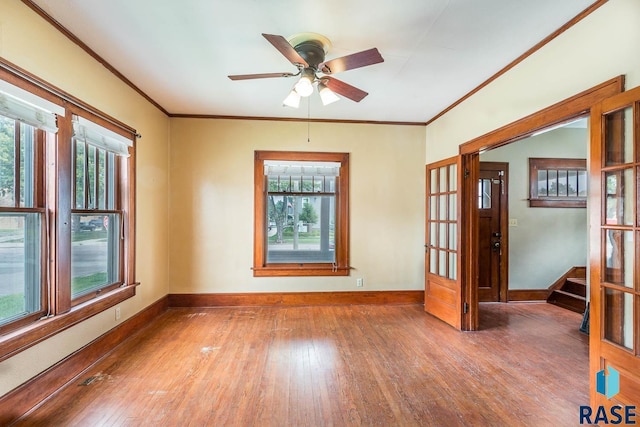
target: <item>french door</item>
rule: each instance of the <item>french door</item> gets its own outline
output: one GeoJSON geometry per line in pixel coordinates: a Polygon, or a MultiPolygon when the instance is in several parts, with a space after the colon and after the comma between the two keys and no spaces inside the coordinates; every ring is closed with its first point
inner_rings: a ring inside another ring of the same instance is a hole
{"type": "Polygon", "coordinates": [[[640,401],[640,213],[638,197],[640,192],[640,87],[606,99],[595,105],[591,112],[591,131],[590,246],[590,285],[591,311],[590,342],[591,406],[637,405],[640,401]],[[619,378],[615,383],[620,386],[604,392],[603,378],[619,378]]]}
{"type": "Polygon", "coordinates": [[[435,316],[458,329],[461,328],[463,309],[462,295],[459,277],[459,206],[460,200],[458,186],[460,169],[458,156],[428,165],[426,175],[426,187],[427,191],[426,212],[425,296],[425,311],[435,316]]]}

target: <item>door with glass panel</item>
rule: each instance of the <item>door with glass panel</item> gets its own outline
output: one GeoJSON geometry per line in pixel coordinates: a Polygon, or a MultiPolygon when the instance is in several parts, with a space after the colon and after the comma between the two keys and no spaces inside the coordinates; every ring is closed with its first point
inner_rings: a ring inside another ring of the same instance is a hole
{"type": "Polygon", "coordinates": [[[638,196],[640,189],[640,87],[603,101],[592,109],[591,184],[590,193],[591,219],[590,252],[591,313],[590,338],[591,406],[637,405],[640,400],[640,277],[638,273],[640,266],[640,214],[638,196]]]}
{"type": "Polygon", "coordinates": [[[456,328],[461,329],[462,313],[462,295],[458,273],[459,257],[458,250],[459,246],[458,233],[459,225],[458,221],[459,201],[457,185],[459,168],[457,156],[426,166],[426,213],[425,298],[425,311],[437,317],[456,328]]]}
{"type": "Polygon", "coordinates": [[[507,302],[507,270],[508,244],[506,219],[508,215],[507,188],[506,182],[508,167],[508,163],[502,162],[480,162],[478,185],[478,266],[478,302],[507,302]]]}

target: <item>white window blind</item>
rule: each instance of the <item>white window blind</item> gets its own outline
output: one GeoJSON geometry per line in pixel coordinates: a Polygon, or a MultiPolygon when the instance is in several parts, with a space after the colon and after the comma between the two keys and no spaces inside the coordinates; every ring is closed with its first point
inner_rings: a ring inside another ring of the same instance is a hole
{"type": "Polygon", "coordinates": [[[133,141],[99,125],[79,116],[73,116],[73,123],[74,139],[85,142],[98,148],[123,156],[129,156],[128,147],[133,146],[133,141]]]}
{"type": "Polygon", "coordinates": [[[56,115],[64,116],[64,108],[7,82],[0,79],[0,114],[7,117],[23,122],[40,129],[50,132],[57,132],[56,115]]]}
{"type": "Polygon", "coordinates": [[[301,176],[340,176],[340,163],[336,162],[317,162],[265,160],[264,163],[264,174],[268,176],[290,176],[294,177],[301,176]]]}

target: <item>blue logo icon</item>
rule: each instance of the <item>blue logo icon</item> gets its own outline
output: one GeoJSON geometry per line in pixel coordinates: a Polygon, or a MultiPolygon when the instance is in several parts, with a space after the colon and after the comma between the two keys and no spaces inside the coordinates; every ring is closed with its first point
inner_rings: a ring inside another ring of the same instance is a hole
{"type": "Polygon", "coordinates": [[[607,369],[610,372],[607,376],[604,369],[596,373],[596,391],[600,394],[605,395],[609,399],[610,399],[619,393],[619,372],[615,369],[609,366],[607,369]]]}

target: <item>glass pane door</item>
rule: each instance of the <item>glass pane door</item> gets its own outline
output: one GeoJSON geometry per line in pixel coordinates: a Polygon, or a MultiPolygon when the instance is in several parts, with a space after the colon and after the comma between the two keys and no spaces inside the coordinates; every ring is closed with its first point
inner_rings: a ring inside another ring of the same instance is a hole
{"type": "Polygon", "coordinates": [[[462,311],[462,296],[459,278],[459,245],[458,234],[459,202],[458,189],[459,157],[454,157],[427,166],[426,175],[426,236],[425,245],[426,249],[425,260],[425,311],[435,316],[456,328],[461,329],[462,311]]]}
{"type": "Polygon", "coordinates": [[[638,139],[640,104],[640,87],[612,97],[595,106],[592,111],[591,177],[593,185],[590,194],[594,202],[591,206],[601,206],[591,214],[592,237],[591,288],[591,335],[590,339],[591,391],[592,405],[631,405],[640,401],[640,279],[638,272],[640,265],[640,217],[638,197],[640,189],[640,153],[638,139]],[[613,374],[619,377],[619,389],[604,395],[595,377],[613,374]]]}
{"type": "Polygon", "coordinates": [[[634,150],[633,113],[634,107],[633,105],[604,114],[603,119],[604,125],[602,183],[601,196],[603,204],[601,219],[601,267],[601,280],[603,291],[601,304],[603,316],[604,339],[612,343],[623,347],[632,352],[637,352],[634,343],[633,329],[634,307],[637,303],[637,290],[635,275],[637,228],[637,209],[636,188],[638,164],[634,150]]]}

